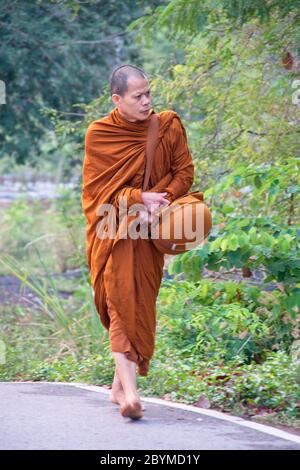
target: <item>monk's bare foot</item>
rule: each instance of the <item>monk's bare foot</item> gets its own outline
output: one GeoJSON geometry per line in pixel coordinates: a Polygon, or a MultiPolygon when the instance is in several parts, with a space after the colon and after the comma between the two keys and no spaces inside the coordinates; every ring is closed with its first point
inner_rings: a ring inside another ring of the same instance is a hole
{"type": "Polygon", "coordinates": [[[135,420],[139,419],[143,417],[143,408],[140,400],[138,396],[134,396],[132,397],[126,397],[125,402],[121,405],[120,410],[121,415],[124,417],[128,417],[134,420],[135,420]]]}
{"type": "MultiPolygon", "coordinates": [[[[116,389],[112,388],[111,391],[109,398],[112,403],[122,405],[125,401],[125,395],[123,389],[116,389]]],[[[141,403],[142,409],[142,411],[145,411],[146,409],[144,405],[142,404],[141,403]]]]}
{"type": "MultiPolygon", "coordinates": [[[[111,392],[109,398],[112,403],[122,405],[125,401],[125,394],[122,385],[120,381],[117,380],[112,383],[112,385],[111,392]]],[[[142,411],[145,411],[146,407],[142,404],[141,403],[142,411]]]]}
{"type": "Polygon", "coordinates": [[[123,389],[124,388],[118,388],[113,386],[111,390],[110,397],[109,397],[111,402],[115,404],[119,404],[122,405],[125,401],[125,395],[123,389]]]}

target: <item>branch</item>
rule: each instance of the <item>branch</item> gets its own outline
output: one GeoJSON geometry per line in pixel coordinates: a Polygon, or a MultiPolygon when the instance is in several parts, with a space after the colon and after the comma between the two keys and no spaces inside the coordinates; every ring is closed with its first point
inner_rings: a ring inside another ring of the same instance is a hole
{"type": "Polygon", "coordinates": [[[97,40],[80,40],[68,41],[64,43],[51,44],[51,47],[58,47],[76,44],[86,44],[91,45],[105,43],[110,42],[117,37],[126,36],[124,35],[130,34],[127,32],[123,32],[111,35],[110,35],[105,38],[97,40]]]}

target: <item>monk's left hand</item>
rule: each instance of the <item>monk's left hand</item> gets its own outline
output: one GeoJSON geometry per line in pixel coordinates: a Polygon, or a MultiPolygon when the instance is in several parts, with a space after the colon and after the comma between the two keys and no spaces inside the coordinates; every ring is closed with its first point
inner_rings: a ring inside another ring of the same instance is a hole
{"type": "Polygon", "coordinates": [[[163,197],[169,193],[165,192],[161,193],[156,192],[152,192],[148,191],[150,192],[142,192],[142,199],[145,207],[150,213],[154,212],[158,209],[170,204],[170,202],[167,198],[163,197]]]}

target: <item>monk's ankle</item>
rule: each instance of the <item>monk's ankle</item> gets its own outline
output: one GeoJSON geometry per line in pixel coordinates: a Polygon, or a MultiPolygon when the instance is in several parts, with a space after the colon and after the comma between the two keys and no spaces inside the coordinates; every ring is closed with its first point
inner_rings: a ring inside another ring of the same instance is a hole
{"type": "Polygon", "coordinates": [[[135,393],[131,392],[126,394],[125,395],[126,401],[131,402],[140,402],[140,398],[138,394],[139,393],[135,393]]]}
{"type": "Polygon", "coordinates": [[[111,389],[112,387],[112,390],[120,391],[124,391],[123,390],[122,384],[119,384],[113,383],[111,389]]]}
{"type": "Polygon", "coordinates": [[[122,382],[118,379],[114,378],[113,382],[112,383],[112,387],[120,389],[122,388],[123,390],[122,382]]]}

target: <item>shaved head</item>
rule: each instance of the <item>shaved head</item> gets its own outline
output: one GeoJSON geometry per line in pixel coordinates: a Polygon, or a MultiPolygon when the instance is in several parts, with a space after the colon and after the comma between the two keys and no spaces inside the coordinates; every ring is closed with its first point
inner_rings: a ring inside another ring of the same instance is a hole
{"type": "Polygon", "coordinates": [[[135,66],[129,64],[125,64],[114,69],[111,75],[110,80],[110,91],[111,95],[117,94],[123,97],[128,90],[128,79],[132,77],[135,78],[142,78],[147,80],[147,76],[143,70],[135,66]]]}

